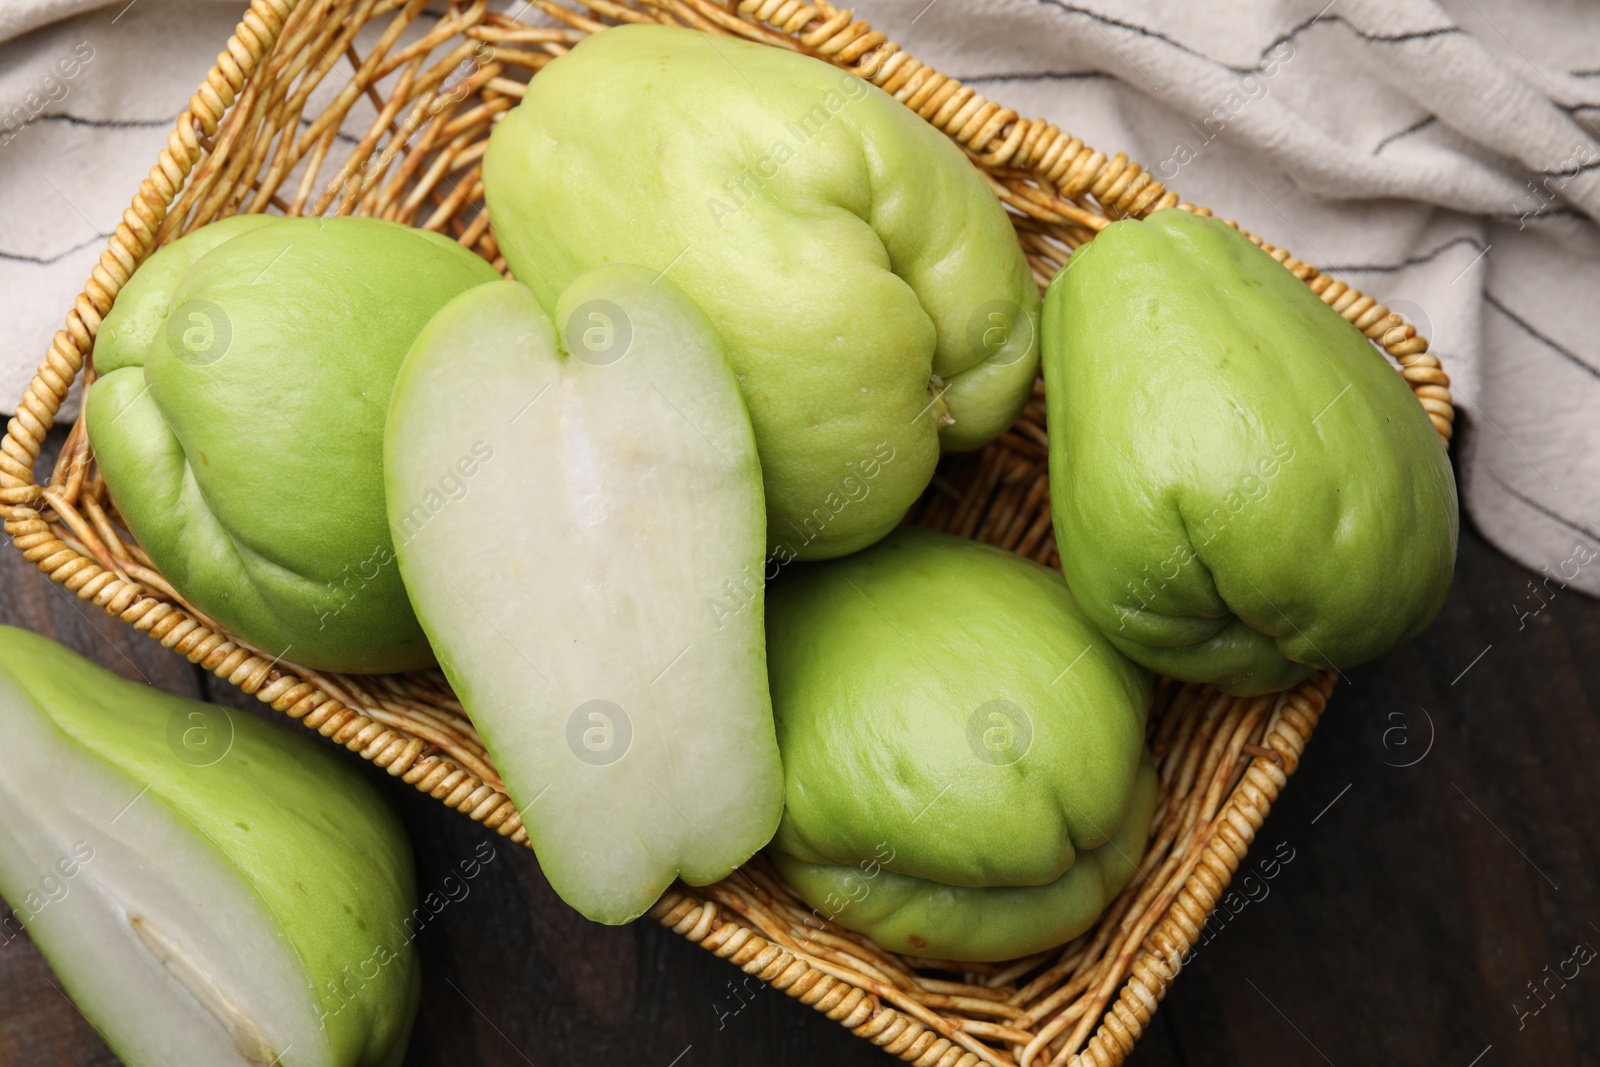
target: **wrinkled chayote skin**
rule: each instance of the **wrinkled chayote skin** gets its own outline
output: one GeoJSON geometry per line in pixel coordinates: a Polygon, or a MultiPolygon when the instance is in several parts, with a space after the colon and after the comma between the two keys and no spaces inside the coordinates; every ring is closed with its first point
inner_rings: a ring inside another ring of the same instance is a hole
{"type": "Polygon", "coordinates": [[[98,335],[93,359],[98,375],[87,400],[89,437],[113,498],[131,531],[162,573],[188,601],[265,653],[319,669],[352,672],[389,672],[429,666],[433,659],[402,587],[387,528],[381,466],[384,423],[391,385],[407,350],[434,311],[466,289],[499,277],[483,260],[445,237],[379,220],[242,216],[214,222],[154,253],[124,286],[98,335]]]}
{"type": "Polygon", "coordinates": [[[1126,655],[1163,674],[1247,695],[1287,688],[1319,668],[1349,669],[1421,634],[1442,608],[1452,576],[1458,524],[1455,484],[1444,446],[1403,379],[1365,337],[1267,254],[1222,221],[1166,209],[1143,221],[1117,221],[1075,253],[1047,291],[1043,328],[1053,519],[1067,581],[1086,612],[1126,655]]]}
{"type": "Polygon", "coordinates": [[[827,558],[860,549],[888,533],[927,484],[941,451],[975,449],[1014,422],[1036,379],[1038,294],[1005,212],[976,169],[951,142],[883,91],[824,62],[780,49],[663,26],[625,26],[590,37],[541,71],[522,102],[496,126],[484,161],[484,183],[496,234],[507,262],[548,311],[575,277],[606,262],[637,263],[664,273],[702,307],[718,332],[750,412],[763,467],[770,553],[781,560],[827,558]]]}
{"type": "Polygon", "coordinates": [[[1003,550],[913,527],[903,527],[875,547],[846,559],[791,568],[768,591],[768,657],[773,705],[786,779],[786,810],[773,844],[780,867],[818,913],[898,951],[957,960],[1010,959],[1069,939],[1089,926],[1130,877],[1141,855],[1154,801],[1153,780],[1137,789],[1151,677],[1113,648],[1080,610],[1060,575],[1003,550]]]}
{"type": "Polygon", "coordinates": [[[12,758],[0,766],[0,889],[16,914],[4,924],[7,941],[25,928],[74,1001],[129,1067],[279,1063],[284,1067],[398,1067],[404,1056],[420,990],[420,973],[408,926],[415,903],[413,860],[402,827],[381,797],[341,752],[295,730],[124,680],[44,637],[0,626],[0,717],[12,758]]]}
{"type": "Polygon", "coordinates": [[[1054,881],[1038,886],[961,886],[895,873],[870,856],[855,864],[811,864],[775,850],[770,855],[778,869],[820,917],[829,917],[849,928],[868,933],[881,946],[900,953],[960,961],[995,961],[1019,958],[1063,944],[1087,930],[1134,875],[1144,852],[1157,798],[1157,775],[1147,756],[1141,761],[1127,812],[1105,845],[1082,852],[1072,867],[1054,881]]]}

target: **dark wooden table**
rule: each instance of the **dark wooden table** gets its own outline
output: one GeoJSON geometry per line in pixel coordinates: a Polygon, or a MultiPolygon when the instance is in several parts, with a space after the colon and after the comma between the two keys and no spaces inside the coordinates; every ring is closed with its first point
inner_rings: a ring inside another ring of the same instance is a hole
{"type": "MultiPolygon", "coordinates": [[[[1468,527],[1463,534],[1454,592],[1437,626],[1415,645],[1355,671],[1338,688],[1299,772],[1265,826],[1258,849],[1286,843],[1295,856],[1260,898],[1226,922],[1178,981],[1130,1063],[1138,1066],[1423,1064],[1432,1067],[1600,1064],[1600,958],[1580,967],[1600,942],[1600,604],[1565,591],[1532,616],[1531,573],[1505,559],[1468,527]]],[[[407,1067],[619,1064],[631,1067],[891,1063],[885,1055],[783,995],[764,989],[742,1012],[719,1025],[715,1008],[736,970],[648,921],[618,930],[589,924],[558,902],[529,854],[381,774],[374,774],[398,805],[417,849],[420,891],[435,889],[486,840],[496,857],[419,935],[426,985],[407,1067]]],[[[59,590],[5,546],[0,552],[0,621],[43,632],[125,676],[254,711],[254,701],[59,590]]],[[[20,938],[0,948],[0,1065],[7,1067],[112,1067],[117,1062],[59,990],[34,946],[20,938]]]]}

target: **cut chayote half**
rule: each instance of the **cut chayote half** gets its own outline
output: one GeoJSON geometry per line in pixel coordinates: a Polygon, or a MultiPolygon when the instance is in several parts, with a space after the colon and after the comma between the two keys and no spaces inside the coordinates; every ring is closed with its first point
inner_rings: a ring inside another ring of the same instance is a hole
{"type": "Polygon", "coordinates": [[[0,627],[0,719],[10,756],[0,768],[0,889],[16,916],[4,924],[7,939],[26,929],[75,1003],[128,1067],[398,1067],[404,1055],[421,983],[408,928],[415,899],[411,853],[398,821],[343,753],[288,728],[126,681],[36,634],[0,627]]]}
{"type": "Polygon", "coordinates": [[[417,341],[395,386],[386,450],[389,515],[406,585],[440,662],[520,809],[542,868],[560,897],[591,919],[616,925],[643,914],[678,876],[696,885],[719,881],[768,841],[780,815],[782,775],[774,736],[762,635],[764,514],[754,442],[737,386],[703,314],[670,282],[643,268],[618,265],[585,274],[560,297],[553,325],[525,285],[505,281],[466,292],[439,312],[417,341]]]}

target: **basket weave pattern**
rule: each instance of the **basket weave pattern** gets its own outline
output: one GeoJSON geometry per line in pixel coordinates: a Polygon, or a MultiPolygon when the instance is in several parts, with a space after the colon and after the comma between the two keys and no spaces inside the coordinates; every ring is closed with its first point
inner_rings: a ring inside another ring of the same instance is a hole
{"type": "MultiPolygon", "coordinates": [[[[276,661],[227,633],[182,599],[122,528],[78,419],[47,481],[36,478],[35,461],[74,380],[93,381],[92,341],[121,287],[152,250],[216,218],[251,212],[372,215],[444,232],[505,270],[483,208],[481,158],[492,123],[521,98],[527,78],[588,34],[620,21],[673,23],[797,50],[825,59],[882,87],[962,146],[1007,206],[1037,280],[1044,285],[1072,251],[1113,220],[1174,206],[1197,212],[1124,155],[1108,157],[1053,125],[1025,118],[919,62],[846,10],[792,0],[584,0],[581,10],[530,0],[550,24],[538,28],[489,11],[485,0],[454,0],[442,19],[424,14],[425,0],[254,0],[127,210],[0,440],[0,510],[13,543],[52,580],[273,707],[516,842],[528,836],[472,725],[438,671],[371,677],[331,675],[276,661]],[[337,168],[326,163],[340,136],[357,143],[337,168]],[[337,92],[312,114],[308,98],[326,80],[337,92]],[[369,123],[350,114],[363,98],[377,113],[369,123]]],[[[1280,695],[1246,699],[1161,681],[1149,716],[1161,796],[1140,872],[1093,929],[1064,947],[1004,965],[951,964],[890,954],[806,909],[763,858],[712,887],[673,886],[650,913],[658,921],[894,1054],[919,1066],[1121,1064],[1146,1026],[1299,759],[1336,680],[1325,672],[1280,695]]],[[[1039,386],[1019,425],[975,456],[946,460],[913,519],[1056,564],[1048,505],[1044,396],[1039,386]]],[[[1454,419],[1448,378],[1413,327],[1372,298],[1251,237],[1391,356],[1446,442],[1454,419]]]]}

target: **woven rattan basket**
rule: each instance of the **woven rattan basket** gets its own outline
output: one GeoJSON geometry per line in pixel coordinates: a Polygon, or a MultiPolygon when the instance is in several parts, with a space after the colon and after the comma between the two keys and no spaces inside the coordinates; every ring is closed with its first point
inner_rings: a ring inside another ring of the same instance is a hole
{"type": "MultiPolygon", "coordinates": [[[[441,17],[420,0],[254,0],[130,205],[9,424],[0,455],[0,502],[13,543],[54,582],[433,797],[519,843],[527,836],[477,735],[438,672],[376,677],[330,676],[279,662],[235,639],[184,602],[121,528],[78,420],[48,480],[38,480],[34,463],[74,380],[94,376],[87,362],[97,330],[121,287],[151,250],[213,219],[243,212],[374,215],[448,233],[504,269],[483,208],[480,162],[491,125],[520,99],[526,79],[585,35],[620,21],[663,21],[812,53],[882,87],[962,146],[1011,210],[1018,236],[1041,285],[1108,221],[1176,205],[1197,212],[1123,155],[1108,157],[1054,126],[1022,117],[920,63],[845,10],[793,0],[587,0],[582,9],[533,0],[524,8],[542,27],[489,12],[486,0],[456,0],[441,17]]],[[[1162,681],[1149,718],[1161,798],[1139,875],[1092,930],[1062,948],[1003,965],[956,964],[898,956],[815,917],[762,859],[717,886],[672,888],[651,917],[902,1059],[922,1066],[1121,1064],[1147,1024],[1300,757],[1336,680],[1325,672],[1278,696],[1242,699],[1162,681]]],[[[1048,506],[1044,396],[1039,387],[1018,426],[975,456],[946,460],[913,519],[1056,563],[1048,506]]],[[[1376,301],[1267,244],[1263,247],[1392,357],[1447,442],[1454,419],[1448,379],[1413,328],[1376,301]]]]}

